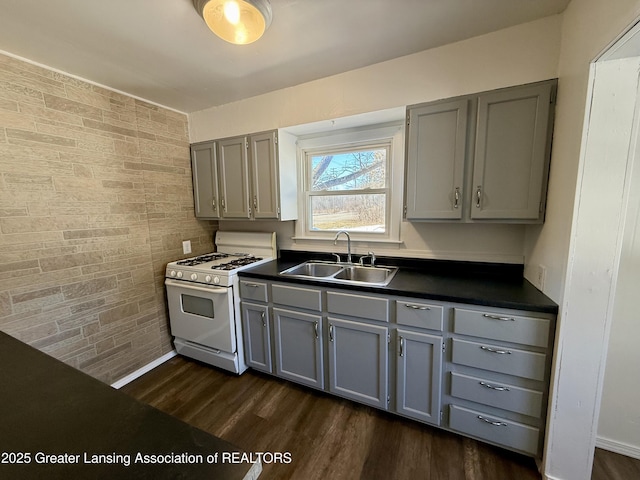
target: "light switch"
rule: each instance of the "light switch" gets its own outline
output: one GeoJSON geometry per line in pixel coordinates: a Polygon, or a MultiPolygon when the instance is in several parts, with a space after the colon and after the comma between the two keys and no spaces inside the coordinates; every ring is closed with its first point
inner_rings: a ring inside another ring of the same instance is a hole
{"type": "Polygon", "coordinates": [[[183,253],[186,254],[192,253],[191,252],[191,244],[190,240],[187,240],[182,242],[183,248],[183,253]]]}

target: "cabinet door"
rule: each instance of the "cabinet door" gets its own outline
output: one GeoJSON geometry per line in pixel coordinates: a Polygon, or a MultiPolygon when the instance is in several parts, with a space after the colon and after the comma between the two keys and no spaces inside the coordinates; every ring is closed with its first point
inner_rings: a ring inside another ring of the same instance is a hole
{"type": "Polygon", "coordinates": [[[529,221],[541,220],[547,182],[549,154],[549,127],[552,90],[556,86],[550,82],[536,85],[523,86],[480,95],[478,99],[477,131],[474,160],[472,194],[470,209],[472,219],[507,219],[529,221]]]}
{"type": "Polygon", "coordinates": [[[201,218],[219,218],[218,203],[218,181],[217,170],[216,147],[215,141],[205,144],[195,145],[191,147],[192,169],[194,196],[195,216],[201,218]]]}
{"type": "Polygon", "coordinates": [[[441,336],[430,335],[399,329],[397,333],[398,338],[396,391],[396,412],[426,422],[439,425],[440,421],[442,347],[443,341],[441,336]]]}
{"type": "Polygon", "coordinates": [[[278,167],[277,156],[277,133],[273,131],[267,133],[252,135],[249,137],[250,147],[250,163],[252,175],[252,198],[253,214],[254,218],[268,218],[277,219],[279,216],[278,167]]]}
{"type": "Polygon", "coordinates": [[[406,188],[405,193],[406,219],[411,220],[448,219],[460,219],[462,215],[462,198],[467,129],[468,99],[460,99],[408,109],[408,122],[406,188]]]}
{"type": "Polygon", "coordinates": [[[387,410],[388,392],[388,329],[385,327],[328,317],[329,391],[356,401],[382,408],[387,410]]]}
{"type": "Polygon", "coordinates": [[[276,374],[281,377],[317,388],[324,389],[323,355],[322,344],[322,316],[314,315],[288,310],[274,308],[275,362],[276,374]]]}
{"type": "Polygon", "coordinates": [[[250,218],[249,201],[249,190],[247,150],[247,142],[246,137],[237,137],[218,141],[218,156],[220,180],[221,200],[221,218],[250,218]]]}
{"type": "Polygon", "coordinates": [[[267,306],[241,302],[241,310],[246,363],[250,367],[270,373],[273,373],[271,356],[270,339],[270,331],[268,310],[267,306]]]}

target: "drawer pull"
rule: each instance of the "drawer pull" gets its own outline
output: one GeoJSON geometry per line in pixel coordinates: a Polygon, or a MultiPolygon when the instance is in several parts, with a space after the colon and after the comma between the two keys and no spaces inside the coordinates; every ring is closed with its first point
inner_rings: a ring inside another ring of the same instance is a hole
{"type": "Polygon", "coordinates": [[[484,417],[480,415],[478,415],[477,418],[478,419],[486,423],[490,424],[494,426],[508,426],[508,424],[503,422],[497,421],[493,421],[484,417]]]}
{"type": "Polygon", "coordinates": [[[483,346],[478,347],[483,350],[487,351],[491,353],[500,354],[512,354],[512,352],[508,350],[504,350],[496,349],[489,347],[483,346]]]}
{"type": "Polygon", "coordinates": [[[248,287],[255,288],[260,287],[260,285],[255,283],[245,283],[244,285],[248,287]]]}
{"type": "Polygon", "coordinates": [[[430,307],[416,305],[410,304],[405,304],[405,307],[408,308],[416,310],[430,310],[430,307]]]}
{"type": "Polygon", "coordinates": [[[480,381],[479,384],[484,387],[490,389],[498,391],[509,391],[511,390],[507,387],[501,386],[496,386],[480,381]]]}
{"type": "Polygon", "coordinates": [[[515,321],[515,319],[511,317],[498,316],[498,315],[483,314],[483,317],[490,319],[498,320],[503,321],[515,321]]]}

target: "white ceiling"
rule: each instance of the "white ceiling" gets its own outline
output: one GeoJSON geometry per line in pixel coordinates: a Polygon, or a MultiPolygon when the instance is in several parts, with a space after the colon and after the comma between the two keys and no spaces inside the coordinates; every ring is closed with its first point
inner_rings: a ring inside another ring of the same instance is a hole
{"type": "Polygon", "coordinates": [[[192,5],[192,0],[0,0],[0,50],[4,51],[183,112],[191,112],[280,89],[435,47],[562,12],[570,0],[271,0],[273,19],[271,26],[262,38],[252,45],[238,46],[228,44],[211,33],[192,5]]]}

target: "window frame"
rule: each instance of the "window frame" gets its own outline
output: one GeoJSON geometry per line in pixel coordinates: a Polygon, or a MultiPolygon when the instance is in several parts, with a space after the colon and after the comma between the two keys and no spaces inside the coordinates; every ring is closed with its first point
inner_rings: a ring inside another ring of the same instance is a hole
{"type": "Polygon", "coordinates": [[[299,174],[298,178],[299,190],[299,215],[296,223],[294,241],[333,240],[338,230],[312,230],[311,225],[311,197],[323,195],[345,195],[345,190],[327,190],[311,194],[310,186],[311,178],[311,157],[326,153],[373,149],[382,147],[387,149],[387,155],[385,173],[386,182],[384,188],[374,189],[346,190],[347,194],[376,193],[385,193],[385,232],[381,233],[352,230],[347,229],[353,241],[365,241],[369,243],[400,243],[400,225],[402,218],[402,184],[404,161],[404,122],[393,122],[389,124],[362,127],[299,137],[298,144],[299,174]]]}

